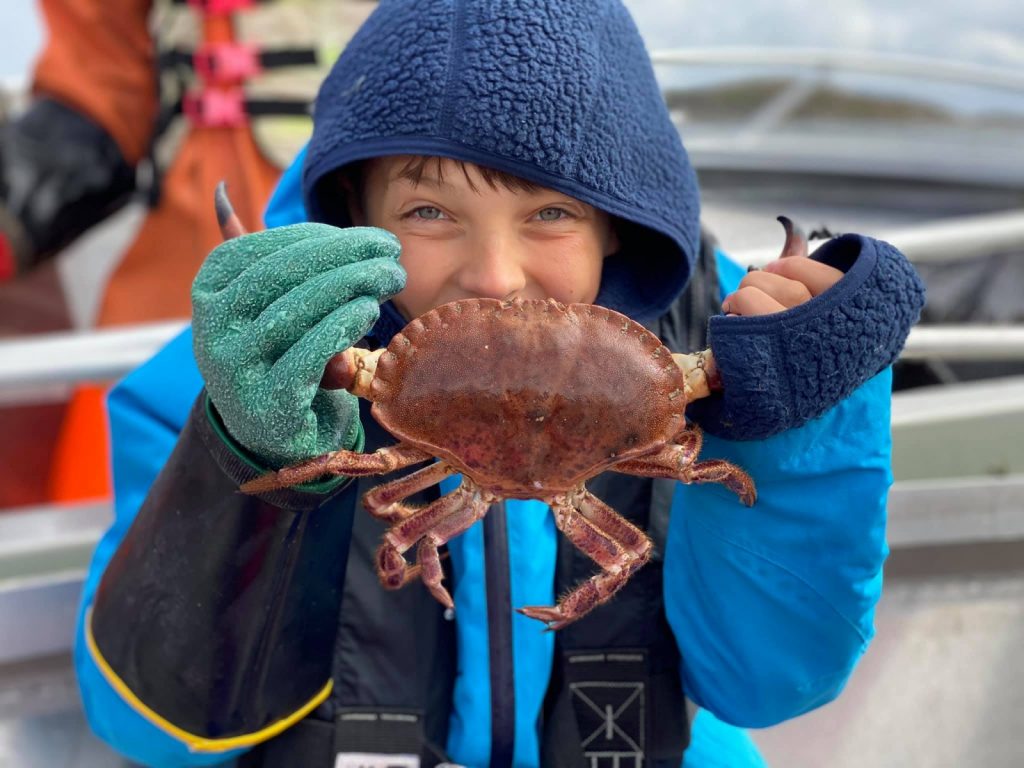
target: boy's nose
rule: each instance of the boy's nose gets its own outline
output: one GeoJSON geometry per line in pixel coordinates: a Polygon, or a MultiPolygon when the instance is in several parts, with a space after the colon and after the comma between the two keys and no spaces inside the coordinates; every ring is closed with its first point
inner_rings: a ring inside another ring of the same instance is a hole
{"type": "Polygon", "coordinates": [[[526,286],[526,276],[514,247],[505,240],[498,238],[491,238],[484,242],[479,242],[467,256],[460,274],[460,288],[475,297],[504,299],[522,291],[526,286]]]}

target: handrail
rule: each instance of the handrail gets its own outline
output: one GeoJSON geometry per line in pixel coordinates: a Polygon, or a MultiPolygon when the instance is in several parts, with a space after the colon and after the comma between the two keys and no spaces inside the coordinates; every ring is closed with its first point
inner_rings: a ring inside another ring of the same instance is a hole
{"type": "MultiPolygon", "coordinates": [[[[879,238],[895,245],[914,263],[938,262],[972,259],[994,253],[1018,250],[1024,252],[1024,211],[1012,211],[946,218],[880,234],[879,238]]],[[[769,248],[756,248],[729,254],[733,259],[743,265],[762,266],[779,256],[779,246],[769,248]]]]}
{"type": "Polygon", "coordinates": [[[901,356],[901,360],[915,360],[936,359],[966,361],[995,361],[1024,360],[1024,327],[995,325],[978,326],[960,325],[941,326],[919,326],[912,329],[901,356]]]}
{"type": "MultiPolygon", "coordinates": [[[[185,327],[180,322],[167,322],[114,330],[40,335],[27,340],[0,341],[0,403],[33,402],[38,389],[47,385],[116,380],[143,362],[185,327]]],[[[1024,327],[951,325],[939,327],[916,327],[911,332],[901,358],[916,360],[940,358],[950,360],[1024,360],[1024,327]]]]}
{"type": "Polygon", "coordinates": [[[837,70],[902,77],[922,78],[1024,91],[1024,75],[1020,70],[961,62],[938,58],[876,51],[834,50],[818,48],[735,46],[653,50],[651,54],[652,63],[656,65],[721,66],[788,66],[821,70],[837,70]]]}
{"type": "MultiPolygon", "coordinates": [[[[1015,135],[1009,127],[1003,139],[976,140],[953,120],[938,131],[921,135],[906,122],[878,120],[889,128],[881,132],[858,132],[855,139],[841,131],[837,134],[819,127],[801,130],[792,120],[801,107],[814,99],[820,87],[836,74],[858,74],[906,78],[909,89],[922,80],[938,84],[993,88],[1016,95],[1024,90],[1024,75],[1020,70],[919,56],[870,51],[746,46],[655,50],[651,60],[658,66],[698,68],[744,66],[759,74],[783,67],[795,68],[788,86],[764,98],[751,99],[748,112],[725,126],[713,122],[707,131],[683,109],[673,116],[684,133],[691,160],[700,171],[751,174],[793,173],[813,176],[908,180],[916,182],[977,185],[999,189],[1020,189],[1021,171],[1011,147],[1005,146],[1015,135]]],[[[706,84],[703,78],[665,83],[665,93],[706,84]]]]}
{"type": "Polygon", "coordinates": [[[144,361],[186,326],[183,320],[90,331],[43,334],[11,340],[0,341],[0,390],[58,383],[99,382],[117,379],[144,361]]]}

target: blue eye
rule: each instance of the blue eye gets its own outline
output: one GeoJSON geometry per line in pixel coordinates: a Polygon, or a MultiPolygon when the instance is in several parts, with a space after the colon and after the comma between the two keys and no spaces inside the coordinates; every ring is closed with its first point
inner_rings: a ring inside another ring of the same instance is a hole
{"type": "Polygon", "coordinates": [[[550,207],[541,210],[537,215],[540,220],[545,221],[556,221],[566,217],[567,215],[566,211],[560,208],[554,207],[550,207]]]}
{"type": "Polygon", "coordinates": [[[437,220],[443,217],[441,210],[435,207],[427,206],[426,206],[415,209],[412,213],[414,217],[423,220],[437,220]]]}

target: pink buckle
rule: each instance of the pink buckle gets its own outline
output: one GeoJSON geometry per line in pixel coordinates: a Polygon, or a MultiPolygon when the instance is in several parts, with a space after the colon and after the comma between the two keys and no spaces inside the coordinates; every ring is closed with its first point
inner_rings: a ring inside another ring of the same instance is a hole
{"type": "Polygon", "coordinates": [[[261,70],[258,48],[253,45],[247,45],[239,43],[208,43],[200,46],[193,56],[195,70],[200,78],[206,82],[223,84],[241,82],[258,74],[261,70]]]}
{"type": "Polygon", "coordinates": [[[198,11],[207,15],[222,15],[231,13],[235,11],[251,8],[255,4],[255,0],[188,0],[188,5],[198,11]]]}
{"type": "Polygon", "coordinates": [[[13,277],[16,273],[16,262],[13,248],[4,233],[0,231],[0,283],[13,277]]]}
{"type": "Polygon", "coordinates": [[[185,94],[183,101],[183,112],[193,125],[200,127],[236,127],[245,125],[247,120],[243,95],[241,89],[223,90],[214,90],[210,89],[185,94]]]}

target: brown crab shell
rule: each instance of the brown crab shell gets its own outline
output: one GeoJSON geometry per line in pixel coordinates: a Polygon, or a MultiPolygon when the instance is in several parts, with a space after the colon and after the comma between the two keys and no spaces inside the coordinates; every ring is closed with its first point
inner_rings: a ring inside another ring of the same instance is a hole
{"type": "Polygon", "coordinates": [[[568,490],[619,461],[652,452],[674,437],[685,426],[684,376],[656,335],[620,313],[588,304],[563,304],[550,300],[469,299],[445,304],[413,320],[395,336],[379,359],[371,389],[372,414],[391,434],[444,460],[488,490],[507,498],[540,498],[568,490]]]}

